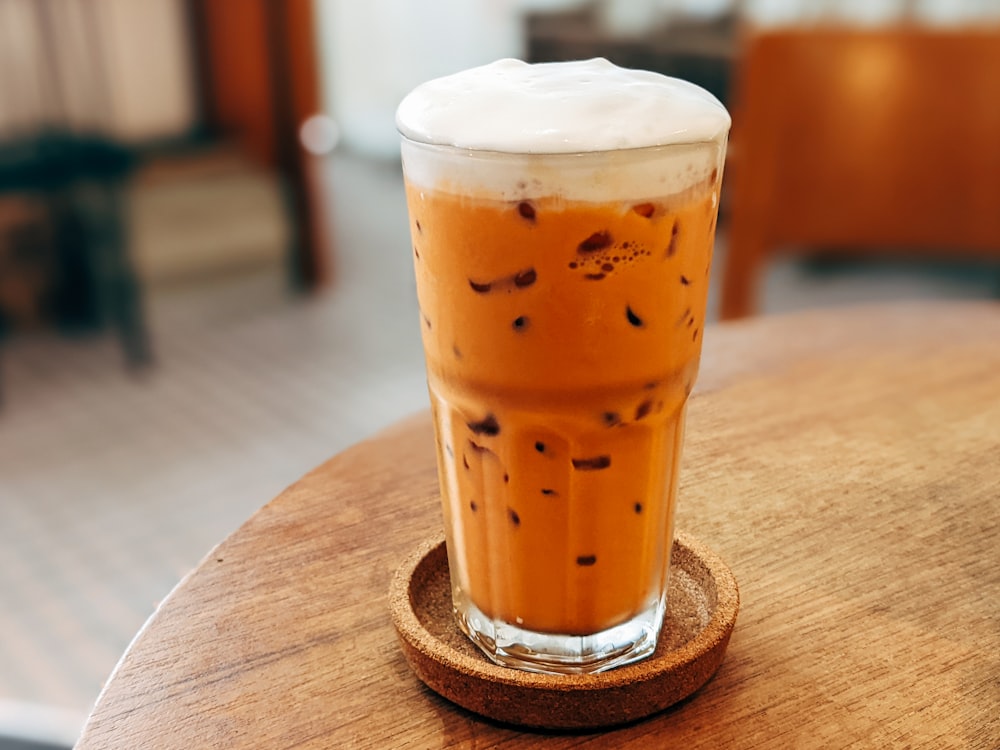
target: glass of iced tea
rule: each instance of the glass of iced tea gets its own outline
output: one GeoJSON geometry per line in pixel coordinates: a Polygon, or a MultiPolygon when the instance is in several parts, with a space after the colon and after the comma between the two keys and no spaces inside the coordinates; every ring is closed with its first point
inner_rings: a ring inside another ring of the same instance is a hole
{"type": "Polygon", "coordinates": [[[600,60],[532,65],[509,59],[423,84],[404,99],[397,112],[428,381],[435,426],[443,515],[456,619],[462,630],[496,663],[543,673],[595,673],[644,658],[654,651],[664,615],[686,403],[697,375],[729,115],[717,99],[693,84],[643,71],[626,70],[600,60]]]}

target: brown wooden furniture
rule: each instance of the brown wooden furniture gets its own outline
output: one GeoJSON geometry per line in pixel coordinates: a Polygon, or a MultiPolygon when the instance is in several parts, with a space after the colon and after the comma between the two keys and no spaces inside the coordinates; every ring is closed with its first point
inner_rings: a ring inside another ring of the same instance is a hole
{"type": "Polygon", "coordinates": [[[210,553],[161,605],[126,653],[95,706],[77,749],[261,748],[614,747],[754,748],[889,747],[994,748],[1000,745],[1000,630],[997,622],[1000,583],[1000,304],[978,303],[885,306],[757,318],[711,327],[706,333],[702,373],[691,400],[678,523],[726,560],[740,584],[741,609],[725,661],[713,679],[691,699],[647,720],[605,733],[540,736],[489,723],[446,702],[421,684],[407,666],[391,626],[386,595],[393,571],[416,545],[440,531],[431,419],[422,413],[341,454],[297,482],[210,553]]]}
{"type": "Polygon", "coordinates": [[[211,132],[233,139],[248,156],[264,167],[276,170],[283,180],[287,203],[296,231],[293,264],[299,281],[308,288],[328,282],[331,278],[329,239],[321,219],[324,197],[315,159],[300,146],[299,130],[303,122],[320,111],[320,88],[312,2],[308,0],[186,0],[192,33],[196,75],[203,121],[211,132]]]}
{"type": "Polygon", "coordinates": [[[747,34],[736,79],[733,104],[732,169],[728,175],[729,247],[725,265],[721,312],[723,319],[753,314],[757,307],[758,285],[769,258],[779,252],[844,252],[864,256],[1000,257],[1000,29],[940,31],[909,27],[883,31],[836,29],[781,30],[747,34]]]}

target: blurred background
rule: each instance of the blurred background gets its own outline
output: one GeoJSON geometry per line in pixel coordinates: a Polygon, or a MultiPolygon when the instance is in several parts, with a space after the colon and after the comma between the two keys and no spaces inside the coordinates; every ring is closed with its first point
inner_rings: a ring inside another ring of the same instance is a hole
{"type": "Polygon", "coordinates": [[[68,747],[121,653],[163,596],[220,540],[298,476],[335,453],[427,404],[393,109],[421,81],[507,56],[536,61],[594,57],[687,78],[710,89],[732,109],[734,123],[710,297],[712,320],[814,307],[898,299],[996,299],[1000,293],[1000,7],[997,0],[553,0],[369,0],[0,0],[0,748],[68,747]]]}

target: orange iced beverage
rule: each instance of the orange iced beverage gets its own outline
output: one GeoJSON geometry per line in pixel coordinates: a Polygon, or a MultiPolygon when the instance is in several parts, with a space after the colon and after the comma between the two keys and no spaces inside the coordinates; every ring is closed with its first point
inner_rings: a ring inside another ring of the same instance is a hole
{"type": "MultiPolygon", "coordinates": [[[[651,654],[663,616],[686,400],[697,377],[726,128],[703,140],[581,152],[521,153],[404,140],[403,157],[428,384],[435,421],[443,511],[456,613],[462,629],[495,661],[537,671],[599,671],[651,654]]],[[[586,74],[598,76],[606,62],[586,74]]]]}

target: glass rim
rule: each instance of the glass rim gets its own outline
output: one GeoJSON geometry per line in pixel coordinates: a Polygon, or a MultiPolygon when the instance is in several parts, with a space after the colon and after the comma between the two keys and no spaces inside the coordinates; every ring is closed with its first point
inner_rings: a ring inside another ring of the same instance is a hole
{"type": "Polygon", "coordinates": [[[588,150],[571,150],[563,151],[541,150],[537,151],[527,150],[507,150],[462,146],[455,144],[433,142],[412,137],[397,128],[397,131],[403,142],[422,147],[471,156],[498,157],[502,158],[519,157],[545,157],[549,158],[560,157],[585,157],[616,153],[636,153],[684,147],[705,146],[714,146],[726,143],[729,133],[728,129],[721,132],[714,138],[614,148],[603,148],[588,150]]]}

